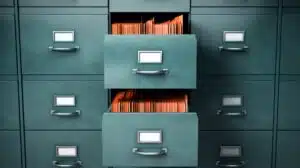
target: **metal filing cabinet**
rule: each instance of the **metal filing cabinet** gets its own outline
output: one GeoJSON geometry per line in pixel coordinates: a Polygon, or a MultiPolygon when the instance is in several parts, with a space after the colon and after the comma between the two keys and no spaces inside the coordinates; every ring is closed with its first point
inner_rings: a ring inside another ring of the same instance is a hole
{"type": "Polygon", "coordinates": [[[0,156],[1,168],[22,168],[21,163],[21,149],[20,142],[19,131],[0,131],[0,137],[1,141],[0,146],[0,156]]]}
{"type": "Polygon", "coordinates": [[[78,7],[94,7],[107,6],[108,4],[108,0],[63,0],[65,1],[57,0],[48,1],[46,0],[19,0],[19,5],[23,7],[24,6],[28,6],[33,7],[31,6],[40,7],[78,7]]]}
{"type": "Polygon", "coordinates": [[[0,2],[0,6],[7,6],[5,7],[10,6],[14,6],[14,0],[1,0],[0,2]]]}
{"type": "Polygon", "coordinates": [[[300,1],[298,0],[283,0],[283,6],[286,7],[300,7],[300,1]]]}
{"type": "MultiPolygon", "coordinates": [[[[231,6],[248,7],[260,7],[265,6],[263,7],[268,7],[272,6],[273,7],[278,6],[278,0],[250,0],[252,1],[244,0],[227,0],[229,1],[223,0],[191,0],[191,5],[194,6],[214,6],[218,7],[223,6],[231,6]]],[[[289,0],[285,0],[287,1],[289,0]]]]}

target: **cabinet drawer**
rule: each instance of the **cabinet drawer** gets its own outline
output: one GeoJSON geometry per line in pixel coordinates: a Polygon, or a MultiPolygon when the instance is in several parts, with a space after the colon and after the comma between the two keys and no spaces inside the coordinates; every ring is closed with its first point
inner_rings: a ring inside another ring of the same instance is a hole
{"type": "Polygon", "coordinates": [[[252,168],[256,167],[271,168],[272,142],[272,131],[223,131],[211,132],[201,131],[199,134],[200,143],[199,144],[199,162],[199,167],[211,168],[215,168],[217,163],[218,167],[235,167],[252,168]],[[239,150],[240,152],[241,156],[237,156],[239,150]],[[240,150],[236,149],[240,148],[240,150]]]}
{"type": "Polygon", "coordinates": [[[300,114],[298,113],[299,109],[300,88],[300,77],[292,77],[284,76],[282,77],[281,78],[279,92],[278,123],[278,128],[281,129],[292,129],[292,130],[296,129],[300,129],[300,124],[299,126],[300,118],[300,114]]]}
{"type": "Polygon", "coordinates": [[[103,117],[103,166],[153,167],[196,167],[198,162],[198,119],[196,113],[177,114],[177,113],[115,113],[105,113],[103,117]]]}
{"type": "Polygon", "coordinates": [[[166,12],[164,11],[173,12],[189,12],[190,10],[190,0],[163,0],[159,1],[155,0],[142,0],[144,1],[138,0],[129,0],[123,1],[125,0],[110,0],[110,4],[109,7],[111,12],[166,12]]]}
{"type": "Polygon", "coordinates": [[[36,168],[71,167],[98,168],[102,168],[102,160],[101,153],[102,149],[101,142],[101,131],[26,131],[26,153],[27,167],[36,168]]]}
{"type": "Polygon", "coordinates": [[[300,5],[300,1],[298,0],[283,0],[283,6],[286,7],[299,7],[300,5]]]}
{"type": "Polygon", "coordinates": [[[1,0],[0,2],[0,6],[14,6],[14,0],[1,0]]]}
{"type": "Polygon", "coordinates": [[[273,116],[274,83],[271,76],[266,77],[219,77],[203,78],[202,80],[203,85],[199,91],[195,91],[192,95],[191,102],[192,110],[200,112],[201,120],[199,128],[203,130],[223,130],[268,129],[272,130],[273,116]]]}
{"type": "Polygon", "coordinates": [[[197,35],[198,47],[198,53],[200,60],[200,68],[204,74],[275,74],[275,69],[276,33],[277,19],[276,14],[264,14],[263,10],[260,15],[260,10],[254,11],[250,9],[244,12],[234,8],[229,9],[225,8],[210,9],[193,9],[191,18],[192,24],[192,32],[197,35]],[[204,12],[210,12],[207,14],[204,12]]]}
{"type": "Polygon", "coordinates": [[[50,0],[52,1],[44,0],[19,0],[19,5],[22,6],[45,6],[50,7],[48,6],[59,7],[68,7],[85,6],[92,6],[90,7],[99,6],[107,6],[108,4],[108,0],[63,0],[65,1],[57,0],[50,0]]]}
{"type": "Polygon", "coordinates": [[[104,85],[102,81],[24,81],[24,102],[25,124],[26,129],[66,129],[70,130],[81,129],[101,129],[102,113],[107,110],[107,90],[103,89],[104,85]]]}
{"type": "Polygon", "coordinates": [[[107,32],[107,15],[97,15],[87,14],[83,15],[71,14],[67,15],[49,14],[42,15],[32,14],[22,14],[20,17],[21,39],[23,57],[22,60],[23,73],[26,74],[103,74],[103,44],[104,36],[107,32]],[[69,41],[67,42],[61,42],[63,41],[69,41]]]}
{"type": "Polygon", "coordinates": [[[245,0],[242,1],[238,0],[227,0],[229,1],[223,0],[191,0],[191,5],[194,6],[239,6],[252,7],[257,6],[255,7],[262,6],[278,6],[278,0],[253,0],[249,1],[245,0]]]}
{"type": "Polygon", "coordinates": [[[281,64],[280,73],[283,74],[300,74],[300,69],[299,64],[300,60],[299,56],[300,52],[297,44],[299,41],[300,36],[299,32],[300,26],[300,9],[290,10],[286,9],[283,14],[282,27],[282,39],[281,46],[282,44],[281,57],[281,64]]]}
{"type": "Polygon", "coordinates": [[[21,158],[20,141],[19,132],[17,131],[0,131],[0,140],[1,138],[0,149],[1,153],[0,156],[1,168],[22,168],[21,163],[21,158]]]}
{"type": "MultiPolygon", "coordinates": [[[[13,9],[9,9],[5,8],[0,10],[0,38],[1,36],[0,45],[0,52],[1,50],[0,57],[0,74],[15,74],[17,73],[16,62],[16,45],[15,40],[16,42],[15,35],[15,29],[14,18],[13,9]]],[[[2,0],[0,3],[0,7],[2,5],[1,4],[2,0]]]]}
{"type": "MultiPolygon", "coordinates": [[[[17,81],[12,80],[8,80],[6,81],[1,79],[0,82],[0,110],[0,130],[3,129],[19,129],[19,111],[18,104],[19,106],[18,99],[18,90],[17,81]]],[[[5,77],[0,77],[0,78],[4,78],[5,77]]]]}
{"type": "Polygon", "coordinates": [[[161,88],[196,88],[196,80],[197,54],[196,39],[194,35],[165,35],[161,36],[157,35],[107,35],[105,39],[105,64],[104,66],[105,88],[150,88],[154,89],[161,88]]]}

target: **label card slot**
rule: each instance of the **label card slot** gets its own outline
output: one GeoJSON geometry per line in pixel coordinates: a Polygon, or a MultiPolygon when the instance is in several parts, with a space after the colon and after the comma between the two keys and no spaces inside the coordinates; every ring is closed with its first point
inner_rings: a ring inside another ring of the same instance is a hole
{"type": "Polygon", "coordinates": [[[245,32],[243,31],[224,31],[223,34],[223,42],[244,42],[245,38],[245,32]]]}
{"type": "Polygon", "coordinates": [[[56,157],[77,157],[77,147],[75,146],[56,146],[56,157]]]}
{"type": "Polygon", "coordinates": [[[58,95],[54,96],[54,106],[72,107],[74,107],[76,104],[76,99],[74,95],[63,96],[59,96],[58,95]]]}
{"type": "Polygon", "coordinates": [[[242,104],[243,102],[243,97],[239,95],[225,95],[227,96],[223,96],[222,101],[222,106],[228,106],[233,107],[240,106],[244,105],[242,104]]]}
{"type": "Polygon", "coordinates": [[[156,64],[161,64],[162,62],[162,51],[138,51],[138,63],[143,64],[147,64],[151,63],[156,64]]]}
{"type": "Polygon", "coordinates": [[[75,35],[74,31],[53,31],[53,42],[74,42],[75,40],[75,35]]]}
{"type": "Polygon", "coordinates": [[[152,131],[138,131],[137,134],[137,143],[162,143],[162,131],[160,130],[155,131],[151,130],[152,131]]]}

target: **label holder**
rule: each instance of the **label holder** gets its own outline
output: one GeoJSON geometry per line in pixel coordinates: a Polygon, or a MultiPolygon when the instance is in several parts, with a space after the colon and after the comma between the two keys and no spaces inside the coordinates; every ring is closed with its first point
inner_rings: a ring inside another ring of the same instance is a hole
{"type": "Polygon", "coordinates": [[[239,107],[243,106],[243,96],[239,95],[224,95],[222,98],[222,106],[225,107],[239,107]]]}
{"type": "Polygon", "coordinates": [[[223,42],[226,43],[241,43],[245,42],[245,31],[224,31],[223,34],[223,42]]]}
{"type": "Polygon", "coordinates": [[[138,51],[138,63],[141,64],[162,64],[163,60],[163,52],[161,51],[138,51]]]}
{"type": "Polygon", "coordinates": [[[74,95],[54,95],[53,98],[54,96],[53,101],[53,105],[56,107],[75,107],[76,105],[76,96],[74,95]]]}
{"type": "Polygon", "coordinates": [[[78,150],[77,146],[56,146],[56,157],[77,157],[78,155],[78,150]]]}
{"type": "Polygon", "coordinates": [[[161,144],[163,142],[162,137],[162,130],[139,130],[141,131],[137,131],[137,143],[140,144],[161,144]],[[150,138],[152,135],[152,139],[150,138]]]}
{"type": "Polygon", "coordinates": [[[62,43],[67,42],[71,43],[75,42],[75,32],[73,31],[53,31],[53,42],[56,43],[62,43]]]}
{"type": "Polygon", "coordinates": [[[231,146],[223,145],[225,146],[220,146],[220,157],[225,158],[232,158],[232,157],[236,158],[240,158],[242,155],[242,148],[241,146],[237,146],[229,145],[231,146]]]}

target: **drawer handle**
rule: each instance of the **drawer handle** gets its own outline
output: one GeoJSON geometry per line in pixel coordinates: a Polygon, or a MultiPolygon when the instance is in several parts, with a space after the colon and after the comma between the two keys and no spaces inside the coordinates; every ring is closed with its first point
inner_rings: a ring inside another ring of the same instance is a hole
{"type": "Polygon", "coordinates": [[[244,51],[249,48],[248,46],[244,46],[239,48],[240,47],[235,48],[237,47],[228,47],[228,48],[223,46],[219,46],[219,50],[222,51],[238,51],[236,52],[244,51]]]}
{"type": "Polygon", "coordinates": [[[225,164],[221,164],[220,160],[219,162],[218,160],[216,163],[216,166],[220,167],[231,168],[239,168],[244,166],[245,164],[245,162],[243,161],[239,161],[239,163],[233,164],[235,163],[225,164]]]}
{"type": "Polygon", "coordinates": [[[69,112],[65,113],[61,112],[57,112],[57,110],[51,110],[50,113],[52,116],[69,117],[74,116],[79,116],[81,112],[80,110],[76,110],[75,112],[69,112]]]}
{"type": "Polygon", "coordinates": [[[169,70],[167,69],[158,70],[152,71],[145,71],[136,69],[132,69],[132,72],[136,74],[149,75],[163,75],[167,73],[168,73],[169,70]]]}
{"type": "Polygon", "coordinates": [[[149,156],[157,156],[166,155],[167,153],[167,148],[161,148],[160,151],[156,152],[145,152],[139,151],[139,148],[134,148],[133,147],[132,152],[138,155],[149,156]]]}
{"type": "Polygon", "coordinates": [[[247,114],[247,113],[246,109],[242,109],[242,111],[240,112],[225,112],[220,109],[218,109],[216,114],[218,115],[229,116],[246,116],[247,114]]]}
{"type": "Polygon", "coordinates": [[[71,47],[63,48],[59,47],[49,46],[49,49],[53,51],[60,52],[73,52],[79,50],[79,46],[71,47]]]}
{"type": "Polygon", "coordinates": [[[53,161],[53,165],[54,167],[63,168],[72,168],[81,167],[82,166],[82,162],[81,161],[77,161],[71,164],[63,164],[57,161],[53,161]]]}

